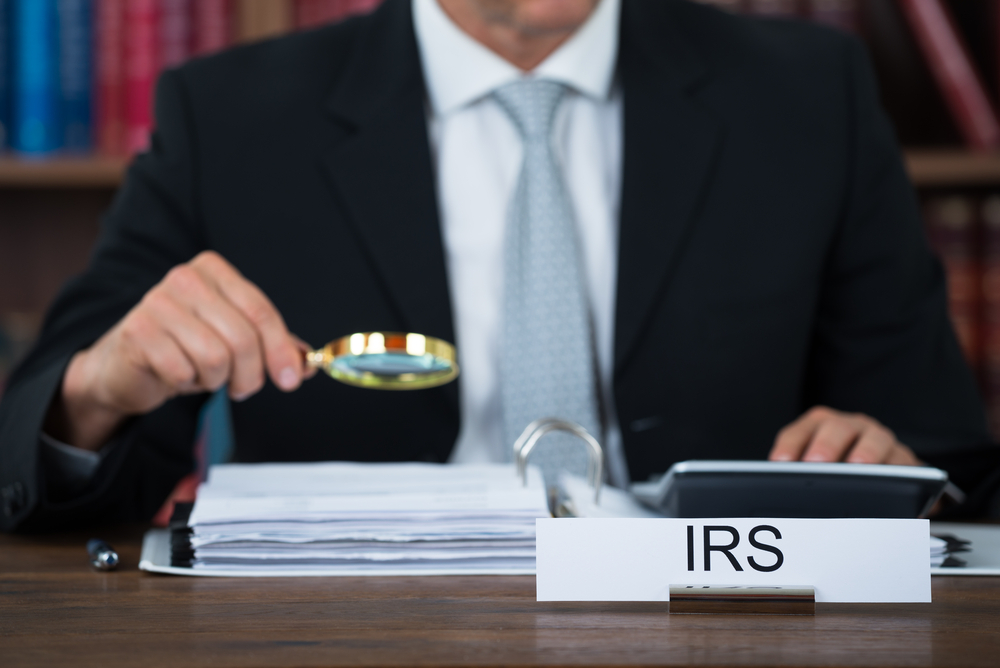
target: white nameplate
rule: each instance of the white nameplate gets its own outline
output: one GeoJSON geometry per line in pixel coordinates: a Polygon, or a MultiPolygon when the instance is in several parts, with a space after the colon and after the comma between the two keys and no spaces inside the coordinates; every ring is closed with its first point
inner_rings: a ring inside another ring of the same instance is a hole
{"type": "Polygon", "coordinates": [[[670,585],[810,585],[816,588],[816,602],[931,602],[929,528],[928,520],[862,519],[577,519],[536,519],[537,601],[667,601],[670,585]]]}

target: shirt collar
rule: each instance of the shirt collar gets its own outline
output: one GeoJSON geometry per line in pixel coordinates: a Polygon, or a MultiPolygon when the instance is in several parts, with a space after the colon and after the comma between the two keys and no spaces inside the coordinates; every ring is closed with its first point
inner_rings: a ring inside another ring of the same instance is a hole
{"type": "MultiPolygon", "coordinates": [[[[478,42],[461,30],[441,8],[436,0],[413,0],[414,24],[431,106],[436,115],[443,115],[474,102],[505,84],[525,76],[519,69],[478,42]]],[[[593,13],[577,32],[528,75],[561,82],[586,95],[599,99],[607,99],[610,95],[618,46],[620,0],[601,0],[593,13]]]]}

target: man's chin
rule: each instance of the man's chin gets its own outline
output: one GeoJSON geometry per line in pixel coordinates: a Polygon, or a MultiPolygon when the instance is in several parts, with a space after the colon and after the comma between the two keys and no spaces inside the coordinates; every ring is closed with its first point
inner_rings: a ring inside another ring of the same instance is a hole
{"type": "Polygon", "coordinates": [[[530,36],[540,36],[572,33],[588,19],[599,0],[471,0],[477,7],[481,15],[490,23],[499,23],[530,36]]]}

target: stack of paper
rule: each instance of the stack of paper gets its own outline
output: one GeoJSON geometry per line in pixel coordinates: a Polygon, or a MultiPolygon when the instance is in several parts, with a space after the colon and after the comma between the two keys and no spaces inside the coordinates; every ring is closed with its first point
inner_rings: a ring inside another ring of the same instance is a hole
{"type": "Polygon", "coordinates": [[[212,467],[188,520],[189,544],[180,551],[189,555],[192,570],[226,574],[339,574],[348,575],[473,574],[531,574],[535,567],[535,518],[549,516],[543,481],[538,469],[529,469],[528,486],[522,486],[512,465],[470,465],[315,463],[307,464],[230,464],[212,467]]]}

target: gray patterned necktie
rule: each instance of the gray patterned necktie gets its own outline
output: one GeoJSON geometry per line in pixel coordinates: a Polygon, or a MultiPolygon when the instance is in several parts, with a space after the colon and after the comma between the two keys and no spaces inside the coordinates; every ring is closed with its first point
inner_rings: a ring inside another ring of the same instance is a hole
{"type": "MultiPolygon", "coordinates": [[[[553,120],[566,91],[564,85],[550,81],[523,79],[496,90],[494,96],[516,126],[523,142],[524,160],[507,222],[505,256],[504,338],[501,373],[501,393],[503,408],[504,446],[509,459],[511,446],[526,426],[536,418],[553,417],[575,421],[600,439],[593,343],[581,255],[572,208],[551,142],[553,120]]],[[[552,434],[543,438],[530,461],[543,469],[548,485],[555,484],[555,473],[564,469],[584,476],[588,458],[582,442],[566,434],[552,434]]]]}

